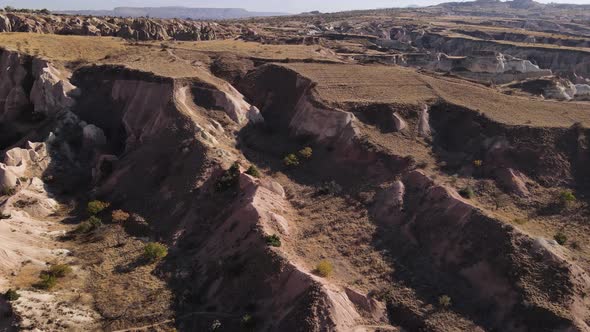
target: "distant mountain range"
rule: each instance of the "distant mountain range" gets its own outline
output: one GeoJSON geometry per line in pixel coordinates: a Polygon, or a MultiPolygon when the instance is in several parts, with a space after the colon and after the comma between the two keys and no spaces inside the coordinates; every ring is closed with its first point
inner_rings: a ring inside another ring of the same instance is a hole
{"type": "Polygon", "coordinates": [[[263,12],[252,12],[239,8],[200,8],[178,7],[118,7],[111,10],[76,10],[58,11],[57,13],[76,15],[107,16],[124,17],[149,17],[166,19],[177,18],[186,19],[186,18],[198,20],[213,20],[234,19],[267,16],[275,16],[288,15],[285,13],[263,12]]]}

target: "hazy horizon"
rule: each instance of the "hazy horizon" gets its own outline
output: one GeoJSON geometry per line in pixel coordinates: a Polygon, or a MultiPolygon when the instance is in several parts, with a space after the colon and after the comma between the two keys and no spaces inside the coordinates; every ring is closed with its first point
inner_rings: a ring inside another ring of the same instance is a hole
{"type": "MultiPolygon", "coordinates": [[[[450,1],[422,0],[400,0],[396,1],[370,0],[361,2],[349,0],[327,1],[322,2],[307,0],[289,1],[291,0],[282,1],[256,0],[247,2],[234,0],[205,1],[201,0],[179,1],[157,0],[89,0],[84,2],[67,0],[5,0],[0,2],[1,7],[10,6],[18,8],[24,8],[39,9],[46,8],[50,10],[110,10],[116,7],[157,7],[174,6],[220,8],[241,8],[252,11],[296,13],[317,10],[327,12],[361,9],[400,7],[411,5],[418,5],[423,6],[436,4],[450,1]]],[[[546,1],[540,0],[544,3],[554,2],[559,3],[590,4],[590,0],[560,0],[546,1]]]]}

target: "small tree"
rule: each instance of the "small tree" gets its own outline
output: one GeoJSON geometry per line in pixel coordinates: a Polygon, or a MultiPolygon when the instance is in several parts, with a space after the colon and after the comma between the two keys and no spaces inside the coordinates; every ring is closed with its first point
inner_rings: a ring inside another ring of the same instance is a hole
{"type": "Polygon", "coordinates": [[[301,158],[305,159],[309,159],[312,157],[313,153],[313,151],[311,147],[306,147],[302,149],[298,152],[298,153],[301,158]]]}
{"type": "Polygon", "coordinates": [[[276,247],[280,247],[281,245],[281,241],[278,235],[270,235],[266,237],[266,243],[270,246],[276,247]]]}
{"type": "Polygon", "coordinates": [[[325,278],[331,275],[333,271],[333,267],[332,263],[326,260],[322,260],[317,264],[315,272],[318,275],[325,278]]]}
{"type": "Polygon", "coordinates": [[[232,165],[216,183],[216,187],[217,191],[224,191],[233,188],[237,185],[239,181],[240,169],[240,164],[236,160],[232,165]]]}
{"type": "Polygon", "coordinates": [[[294,167],[299,165],[299,161],[298,157],[294,154],[288,154],[283,160],[283,164],[288,167],[294,167]]]}
{"type": "Polygon", "coordinates": [[[567,241],[567,237],[564,233],[560,232],[558,232],[558,233],[554,235],[554,238],[557,243],[561,245],[564,245],[567,241]]]}
{"type": "Polygon", "coordinates": [[[33,285],[36,288],[45,290],[49,290],[55,287],[57,283],[57,277],[54,276],[49,274],[43,273],[40,276],[40,281],[33,285]]]}
{"type": "Polygon", "coordinates": [[[50,266],[52,267],[45,273],[55,276],[57,278],[62,278],[66,276],[72,272],[72,268],[69,265],[65,264],[57,264],[57,265],[50,266]]]}
{"type": "Polygon", "coordinates": [[[91,215],[95,215],[101,212],[107,208],[108,208],[110,204],[102,201],[95,200],[90,202],[89,202],[87,206],[87,212],[91,215]]]}
{"type": "Polygon", "coordinates": [[[562,206],[567,207],[574,203],[576,200],[576,198],[572,191],[566,190],[559,193],[559,200],[562,205],[562,206]]]}
{"type": "Polygon", "coordinates": [[[74,231],[75,233],[79,233],[81,234],[90,232],[100,228],[103,224],[100,218],[99,218],[95,216],[91,216],[90,218],[83,222],[78,225],[74,231]]]}
{"type": "Polygon", "coordinates": [[[8,301],[15,301],[19,299],[20,297],[20,295],[16,290],[10,289],[4,294],[5,299],[8,301]]]}
{"type": "Polygon", "coordinates": [[[166,246],[160,243],[154,242],[152,242],[147,244],[144,248],[144,258],[151,262],[154,262],[159,260],[167,256],[168,252],[168,250],[166,246]]]}
{"type": "Polygon", "coordinates": [[[247,174],[252,176],[258,178],[261,176],[260,172],[256,166],[254,165],[252,165],[247,169],[246,174],[247,174]]]}
{"type": "Polygon", "coordinates": [[[452,301],[450,297],[447,295],[443,295],[438,298],[438,300],[439,306],[443,308],[447,308],[451,306],[452,305],[452,301]]]}

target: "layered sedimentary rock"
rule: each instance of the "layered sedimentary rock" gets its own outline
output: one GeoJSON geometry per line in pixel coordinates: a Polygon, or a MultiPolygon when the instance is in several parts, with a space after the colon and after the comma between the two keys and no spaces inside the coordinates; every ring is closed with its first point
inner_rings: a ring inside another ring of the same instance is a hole
{"type": "Polygon", "coordinates": [[[589,57],[588,53],[582,50],[563,49],[555,48],[527,47],[485,40],[476,40],[467,38],[453,37],[447,36],[433,32],[427,32],[422,29],[418,29],[414,30],[412,27],[398,29],[395,34],[414,47],[434,53],[439,52],[453,56],[468,56],[480,54],[482,51],[506,54],[519,59],[527,60],[534,63],[523,66],[524,61],[517,67],[533,69],[535,65],[542,69],[550,70],[554,73],[561,74],[566,77],[572,77],[576,75],[586,78],[590,76],[590,71],[582,64],[587,63],[589,57]]]}

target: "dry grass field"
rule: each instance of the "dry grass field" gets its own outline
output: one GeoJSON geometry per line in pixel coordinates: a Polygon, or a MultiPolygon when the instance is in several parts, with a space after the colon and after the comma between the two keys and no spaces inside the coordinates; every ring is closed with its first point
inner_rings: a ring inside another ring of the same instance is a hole
{"type": "Polygon", "coordinates": [[[8,49],[16,50],[23,53],[48,59],[59,65],[74,67],[89,64],[106,64],[123,65],[130,68],[153,73],[162,76],[176,78],[202,76],[204,72],[198,67],[207,66],[210,61],[210,56],[221,54],[230,54],[245,58],[265,59],[269,61],[278,60],[304,60],[308,59],[319,60],[338,61],[334,53],[318,46],[286,45],[264,45],[259,43],[230,40],[225,40],[201,42],[153,42],[137,43],[111,37],[93,37],[32,34],[26,33],[2,33],[0,37],[0,45],[8,49]]]}
{"type": "Polygon", "coordinates": [[[413,69],[394,66],[374,65],[362,65],[316,64],[298,63],[286,65],[318,83],[317,90],[321,98],[327,101],[344,104],[349,103],[363,103],[420,104],[433,102],[438,99],[484,113],[493,120],[512,125],[523,125],[547,127],[568,127],[577,122],[590,125],[590,102],[572,102],[568,103],[539,100],[501,94],[494,89],[452,78],[422,74],[413,69]]]}
{"type": "Polygon", "coordinates": [[[27,54],[39,56],[58,61],[67,62],[81,61],[88,62],[97,62],[104,59],[107,56],[113,56],[125,53],[129,47],[124,40],[118,38],[102,37],[66,36],[48,34],[46,35],[27,33],[2,33],[0,36],[0,45],[7,48],[16,50],[27,54]]]}
{"type": "MultiPolygon", "coordinates": [[[[275,60],[287,59],[294,60],[302,60],[307,59],[336,61],[337,59],[333,53],[317,45],[266,45],[254,42],[248,42],[237,40],[212,40],[214,41],[192,42],[182,42],[178,41],[165,43],[167,46],[174,49],[192,51],[199,51],[207,54],[228,53],[248,58],[257,58],[275,60]]],[[[157,44],[159,46],[156,42],[146,44],[153,46],[157,44]]]]}

